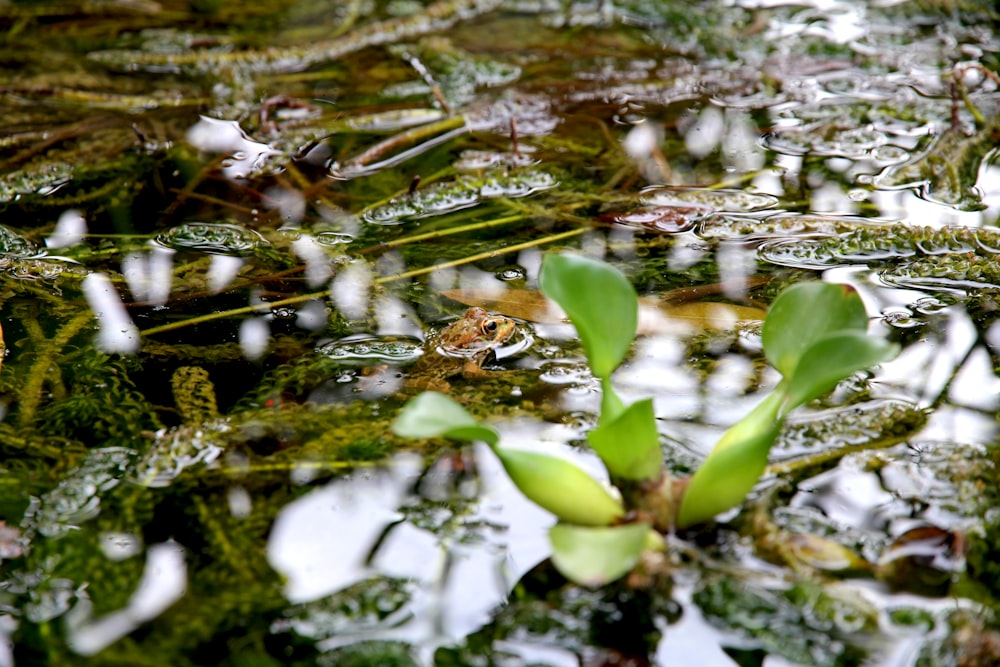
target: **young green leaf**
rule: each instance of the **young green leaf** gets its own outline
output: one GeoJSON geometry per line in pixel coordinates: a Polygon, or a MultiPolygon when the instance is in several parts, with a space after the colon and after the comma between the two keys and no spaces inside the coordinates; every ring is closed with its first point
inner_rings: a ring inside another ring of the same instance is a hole
{"type": "Polygon", "coordinates": [[[603,262],[572,254],[560,254],[545,256],[538,284],[546,296],[556,302],[568,315],[579,335],[592,372],[598,378],[607,378],[623,360],[634,339],[637,321],[637,296],[632,286],[620,272],[603,262]]]}
{"type": "Polygon", "coordinates": [[[816,342],[803,352],[791,376],[786,378],[785,401],[782,410],[782,417],[796,407],[825,394],[834,388],[836,384],[854,372],[865,369],[894,357],[898,351],[898,346],[883,339],[873,337],[857,331],[843,331],[829,336],[816,342]]]}
{"type": "Polygon", "coordinates": [[[818,282],[804,282],[788,287],[779,294],[769,309],[762,328],[762,340],[765,354],[769,362],[786,378],[791,376],[803,353],[817,341],[840,331],[866,331],[868,320],[862,300],[851,286],[818,282]]]}
{"type": "Polygon", "coordinates": [[[661,475],[662,457],[653,409],[652,399],[645,399],[632,404],[623,410],[615,420],[602,423],[587,434],[588,442],[604,463],[613,477],[633,480],[656,479],[661,475]]]}
{"type": "Polygon", "coordinates": [[[563,521],[583,526],[606,526],[625,515],[622,506],[600,483],[579,467],[561,458],[531,451],[496,447],[495,451],[510,478],[525,496],[563,521]]]}
{"type": "Polygon", "coordinates": [[[647,543],[647,537],[651,529],[649,524],[640,522],[611,527],[582,527],[558,523],[550,529],[550,541],[553,548],[552,561],[556,568],[568,579],[580,585],[594,587],[601,586],[622,577],[634,568],[647,543]]]}
{"type": "Polygon", "coordinates": [[[498,444],[499,436],[493,429],[481,424],[459,404],[448,396],[435,392],[425,392],[409,401],[391,426],[392,432],[400,437],[415,438],[426,438],[441,437],[465,441],[483,441],[492,446],[498,444]]]}
{"type": "Polygon", "coordinates": [[[782,397],[781,393],[772,393],[748,415],[730,428],[719,441],[692,477],[681,499],[676,525],[681,528],[709,521],[715,516],[740,504],[755,486],[767,464],[769,451],[780,430],[782,422],[778,417],[782,397]]]}

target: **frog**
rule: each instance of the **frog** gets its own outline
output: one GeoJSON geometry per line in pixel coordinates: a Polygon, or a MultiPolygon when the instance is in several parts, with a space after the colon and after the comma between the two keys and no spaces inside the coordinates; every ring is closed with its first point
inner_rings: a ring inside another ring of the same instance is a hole
{"type": "Polygon", "coordinates": [[[519,327],[515,321],[502,315],[491,313],[480,307],[472,307],[467,309],[460,319],[452,323],[437,333],[429,336],[424,346],[424,353],[415,363],[405,384],[407,390],[433,390],[447,393],[450,389],[449,379],[458,375],[469,378],[490,376],[492,372],[483,368],[484,363],[495,356],[495,350],[511,339],[519,327]]]}

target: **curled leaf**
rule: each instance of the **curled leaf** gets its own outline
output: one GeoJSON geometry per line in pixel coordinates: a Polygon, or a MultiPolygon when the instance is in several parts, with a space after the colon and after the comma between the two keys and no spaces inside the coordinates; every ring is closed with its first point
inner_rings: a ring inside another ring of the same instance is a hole
{"type": "Polygon", "coordinates": [[[640,522],[611,527],[582,527],[559,523],[552,527],[549,534],[553,549],[552,562],[562,575],[580,585],[596,587],[606,584],[623,576],[635,567],[643,550],[650,544],[657,545],[656,536],[650,537],[651,528],[649,524],[640,522]]]}
{"type": "Polygon", "coordinates": [[[624,516],[624,510],[620,502],[611,496],[604,486],[579,467],[561,458],[531,451],[498,447],[494,450],[512,481],[525,496],[563,521],[583,526],[605,526],[624,516]]]}
{"type": "Polygon", "coordinates": [[[446,395],[435,392],[424,392],[408,402],[391,427],[392,432],[400,437],[415,438],[425,438],[442,437],[465,441],[483,441],[493,446],[499,442],[499,436],[493,429],[481,424],[458,403],[446,395]]]}
{"type": "Polygon", "coordinates": [[[660,449],[652,399],[645,399],[625,407],[615,419],[601,422],[599,426],[587,433],[587,439],[594,451],[599,455],[613,477],[634,480],[655,479],[660,476],[662,465],[662,453],[660,449]]]}

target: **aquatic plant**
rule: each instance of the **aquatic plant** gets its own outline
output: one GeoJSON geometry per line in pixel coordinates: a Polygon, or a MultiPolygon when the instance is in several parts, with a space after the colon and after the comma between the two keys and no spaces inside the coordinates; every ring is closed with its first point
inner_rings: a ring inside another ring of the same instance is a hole
{"type": "Polygon", "coordinates": [[[866,334],[867,314],[859,295],[850,287],[819,282],[800,283],[783,290],[774,301],[762,327],[764,355],[783,378],[761,403],[725,433],[691,479],[674,479],[664,468],[651,397],[627,405],[617,394],[610,377],[627,355],[636,332],[637,296],[628,279],[609,265],[574,254],[547,255],[538,281],[543,292],[562,307],[578,331],[591,371],[603,385],[602,407],[597,426],[587,434],[588,443],[601,459],[620,494],[615,494],[574,464],[553,456],[521,448],[501,446],[497,432],[473,418],[462,406],[442,394],[424,393],[409,403],[394,423],[393,432],[405,437],[439,437],[488,443],[517,487],[530,499],[560,519],[550,532],[554,565],[567,577],[581,584],[600,585],[632,571],[644,550],[663,548],[661,533],[699,525],[742,503],[766,469],[769,451],[790,411],[823,395],[849,376],[895,356],[898,346],[866,334]]]}

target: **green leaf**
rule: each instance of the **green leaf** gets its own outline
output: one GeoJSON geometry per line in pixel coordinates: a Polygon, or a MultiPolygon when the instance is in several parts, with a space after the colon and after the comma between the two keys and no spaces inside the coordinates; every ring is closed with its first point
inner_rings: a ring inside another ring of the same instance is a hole
{"type": "Polygon", "coordinates": [[[825,394],[834,388],[836,384],[853,373],[890,359],[898,353],[898,346],[885,340],[854,331],[845,331],[827,337],[816,342],[802,354],[791,376],[786,378],[785,401],[782,410],[783,416],[796,407],[825,394]]]}
{"type": "Polygon", "coordinates": [[[635,336],[637,321],[637,296],[632,286],[620,272],[605,263],[577,255],[563,254],[545,256],[539,281],[540,289],[564,310],[578,332],[592,372],[598,378],[608,378],[625,357],[635,336]]]}
{"type": "Polygon", "coordinates": [[[593,587],[602,586],[623,576],[634,568],[647,542],[647,536],[651,530],[650,524],[640,522],[611,527],[589,528],[559,523],[551,528],[549,534],[553,549],[552,562],[563,575],[577,584],[593,587]]]}
{"type": "Polygon", "coordinates": [[[645,399],[629,405],[612,421],[602,423],[586,435],[591,446],[600,457],[613,477],[634,480],[656,479],[660,476],[662,467],[662,457],[653,409],[653,399],[645,399]]]}
{"type": "Polygon", "coordinates": [[[862,300],[851,286],[818,282],[804,282],[792,286],[782,291],[774,301],[764,321],[762,332],[763,347],[768,360],[786,379],[792,375],[803,353],[819,340],[835,333],[843,331],[866,331],[868,319],[862,300]]]}
{"type": "Polygon", "coordinates": [[[677,520],[677,527],[682,528],[709,521],[717,515],[739,505],[753,489],[767,465],[769,451],[780,430],[783,420],[778,418],[782,394],[772,393],[746,417],[731,427],[722,437],[692,477],[681,499],[677,520]]]}
{"type": "Polygon", "coordinates": [[[579,525],[592,526],[606,526],[625,515],[622,506],[600,483],[579,467],[561,458],[532,451],[496,447],[495,451],[510,478],[525,496],[563,521],[579,525]]]}
{"type": "Polygon", "coordinates": [[[499,442],[499,436],[493,429],[481,424],[458,403],[446,395],[435,392],[425,392],[409,401],[391,425],[392,432],[400,437],[413,438],[426,438],[441,437],[464,441],[483,441],[494,447],[499,442]]]}

